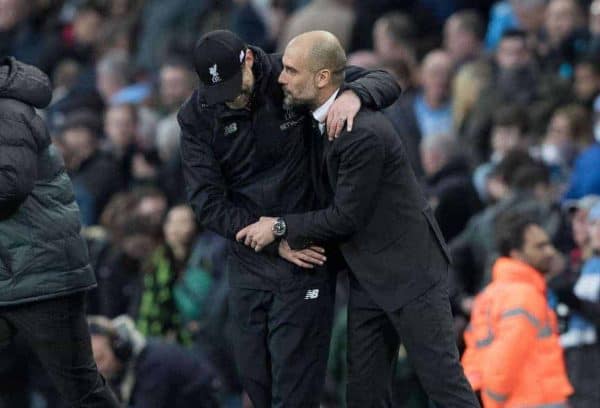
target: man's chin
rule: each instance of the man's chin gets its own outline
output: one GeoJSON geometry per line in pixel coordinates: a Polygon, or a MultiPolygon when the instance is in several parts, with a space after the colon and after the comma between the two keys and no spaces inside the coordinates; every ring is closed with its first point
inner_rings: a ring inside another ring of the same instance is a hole
{"type": "Polygon", "coordinates": [[[293,108],[297,108],[301,107],[308,106],[307,102],[297,100],[287,94],[285,94],[283,103],[285,107],[293,108]]]}

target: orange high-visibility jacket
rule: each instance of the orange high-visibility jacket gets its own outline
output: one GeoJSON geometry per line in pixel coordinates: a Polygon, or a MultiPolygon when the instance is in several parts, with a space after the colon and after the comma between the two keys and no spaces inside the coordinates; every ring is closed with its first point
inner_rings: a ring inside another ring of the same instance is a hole
{"type": "Polygon", "coordinates": [[[470,324],[465,332],[466,349],[462,361],[466,376],[475,390],[480,390],[485,408],[523,408],[562,407],[573,390],[567,377],[562,349],[558,341],[556,316],[546,303],[546,285],[543,275],[527,264],[511,258],[499,258],[493,268],[493,280],[474,300],[470,324]]]}

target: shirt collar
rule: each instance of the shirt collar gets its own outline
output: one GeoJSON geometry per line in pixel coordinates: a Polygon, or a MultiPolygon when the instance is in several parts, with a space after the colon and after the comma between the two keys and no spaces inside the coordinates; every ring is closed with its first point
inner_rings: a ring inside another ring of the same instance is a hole
{"type": "Polygon", "coordinates": [[[313,118],[319,122],[319,127],[323,126],[330,108],[334,102],[340,89],[338,88],[329,98],[328,100],[315,110],[312,112],[313,118]]]}

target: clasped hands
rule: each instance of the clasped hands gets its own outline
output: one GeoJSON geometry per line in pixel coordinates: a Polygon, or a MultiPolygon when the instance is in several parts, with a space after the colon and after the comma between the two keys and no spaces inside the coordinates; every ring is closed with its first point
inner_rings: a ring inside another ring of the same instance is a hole
{"type": "MultiPolygon", "coordinates": [[[[259,252],[275,240],[275,236],[273,233],[273,226],[278,218],[270,217],[261,217],[258,221],[245,227],[236,234],[236,240],[241,243],[259,252]]],[[[278,252],[280,256],[289,262],[301,267],[311,269],[316,265],[322,265],[326,261],[325,250],[321,247],[313,246],[300,250],[295,250],[291,249],[287,241],[283,239],[279,243],[278,248],[278,252]]]]}

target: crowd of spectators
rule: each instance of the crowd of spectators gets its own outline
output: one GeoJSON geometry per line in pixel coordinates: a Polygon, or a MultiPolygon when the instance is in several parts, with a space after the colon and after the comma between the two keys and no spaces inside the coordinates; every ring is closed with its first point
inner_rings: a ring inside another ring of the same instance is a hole
{"type": "MultiPolygon", "coordinates": [[[[573,408],[600,406],[600,308],[599,215],[588,216],[600,194],[600,0],[407,0],[222,0],[0,0],[0,53],[37,66],[50,76],[54,89],[52,103],[43,113],[54,142],[62,153],[73,185],[99,286],[89,296],[88,313],[110,318],[128,314],[142,336],[181,346],[204,360],[218,379],[213,391],[223,407],[246,405],[228,343],[226,256],[223,238],[200,228],[186,200],[180,164],[177,110],[197,86],[197,77],[190,59],[194,43],[204,32],[225,27],[268,52],[281,51],[292,37],[306,30],[322,29],[334,32],[348,52],[350,65],[389,70],[403,87],[403,95],[384,112],[397,130],[450,247],[454,261],[450,273],[451,298],[459,347],[475,296],[491,281],[490,269],[498,254],[494,245],[496,220],[511,209],[534,217],[545,228],[559,252],[549,276],[549,301],[558,316],[569,377],[575,390],[573,408]]],[[[19,339],[0,351],[0,407],[61,407],[56,394],[19,339]]],[[[340,277],[338,310],[333,335],[324,407],[343,406],[345,367],[345,337],[344,278],[340,277]]],[[[393,390],[398,407],[427,407],[427,400],[401,348],[393,390]]]]}

